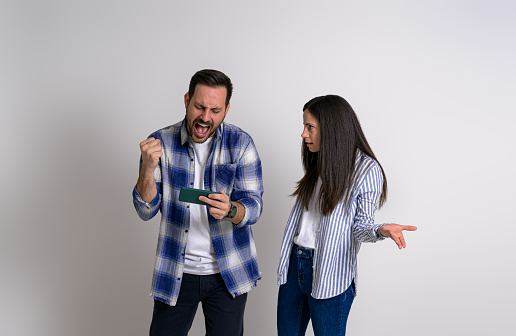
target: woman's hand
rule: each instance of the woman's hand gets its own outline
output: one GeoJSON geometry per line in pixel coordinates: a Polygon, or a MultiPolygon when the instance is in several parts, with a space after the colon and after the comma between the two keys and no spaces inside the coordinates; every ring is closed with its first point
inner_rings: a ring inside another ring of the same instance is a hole
{"type": "Polygon", "coordinates": [[[395,224],[383,224],[379,229],[379,233],[383,236],[391,239],[398,245],[399,249],[406,248],[406,244],[403,235],[402,231],[406,230],[409,231],[417,231],[417,226],[411,226],[395,224]]]}

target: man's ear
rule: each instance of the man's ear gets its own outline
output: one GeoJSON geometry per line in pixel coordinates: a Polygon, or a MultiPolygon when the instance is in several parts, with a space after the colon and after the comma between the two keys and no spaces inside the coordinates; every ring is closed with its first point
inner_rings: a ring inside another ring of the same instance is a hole
{"type": "Polygon", "coordinates": [[[224,118],[226,116],[228,112],[230,107],[230,104],[229,101],[225,111],[224,118]]]}
{"type": "Polygon", "coordinates": [[[187,91],[184,96],[185,108],[187,107],[190,99],[189,97],[189,93],[187,91]]]}

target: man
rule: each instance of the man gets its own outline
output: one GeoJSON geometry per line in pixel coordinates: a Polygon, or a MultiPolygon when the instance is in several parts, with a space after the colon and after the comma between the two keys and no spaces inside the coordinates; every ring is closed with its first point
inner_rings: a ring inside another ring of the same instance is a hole
{"type": "Polygon", "coordinates": [[[149,220],[161,210],[161,220],[151,294],[154,299],[154,310],[149,335],[187,335],[193,321],[199,302],[202,303],[207,335],[243,335],[243,319],[247,294],[261,277],[258,270],[256,250],[250,225],[256,223],[261,215],[263,189],[261,163],[252,138],[238,127],[223,122],[229,109],[232,92],[232,83],[226,75],[217,70],[200,70],[191,78],[189,90],[184,97],[186,116],[182,121],[153,133],[140,144],[141,154],[139,178],[133,192],[133,200],[138,215],[144,220],[149,220]],[[178,199],[181,186],[216,191],[207,197],[200,195],[199,199],[210,206],[182,202],[178,199]]]}

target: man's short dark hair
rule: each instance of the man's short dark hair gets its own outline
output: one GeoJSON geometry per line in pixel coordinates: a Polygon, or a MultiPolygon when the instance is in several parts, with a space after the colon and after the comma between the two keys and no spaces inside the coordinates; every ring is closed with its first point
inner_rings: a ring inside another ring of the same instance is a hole
{"type": "Polygon", "coordinates": [[[197,84],[201,84],[210,87],[214,88],[219,87],[226,87],[226,93],[225,107],[227,107],[230,101],[232,95],[233,87],[230,78],[223,73],[219,71],[210,69],[205,69],[197,72],[192,76],[189,87],[189,97],[192,98],[194,94],[197,84]]]}

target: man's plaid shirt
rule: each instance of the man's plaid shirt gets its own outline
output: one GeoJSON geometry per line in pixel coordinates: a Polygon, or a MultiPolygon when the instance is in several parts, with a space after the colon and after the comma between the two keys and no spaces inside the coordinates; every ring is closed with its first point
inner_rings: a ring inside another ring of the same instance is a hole
{"type": "MultiPolygon", "coordinates": [[[[257,222],[262,212],[262,198],[263,190],[261,162],[253,141],[249,135],[234,125],[222,123],[216,131],[211,151],[204,175],[204,189],[214,191],[224,190],[232,201],[237,201],[245,206],[245,215],[241,223],[235,225],[225,219],[217,220],[208,213],[210,233],[220,273],[229,291],[233,297],[250,291],[261,277],[258,268],[256,250],[250,225],[257,222]]],[[[182,280],[186,246],[188,239],[190,220],[189,203],[180,202],[178,198],[181,187],[192,187],[194,182],[194,150],[187,140],[188,135],[183,121],[157,131],[149,136],[160,139],[163,153],[155,172],[155,177],[158,193],[155,199],[149,203],[144,202],[135,187],[133,191],[133,202],[139,217],[147,221],[161,211],[161,220],[151,293],[154,298],[173,306],[177,301],[182,280]]]]}

